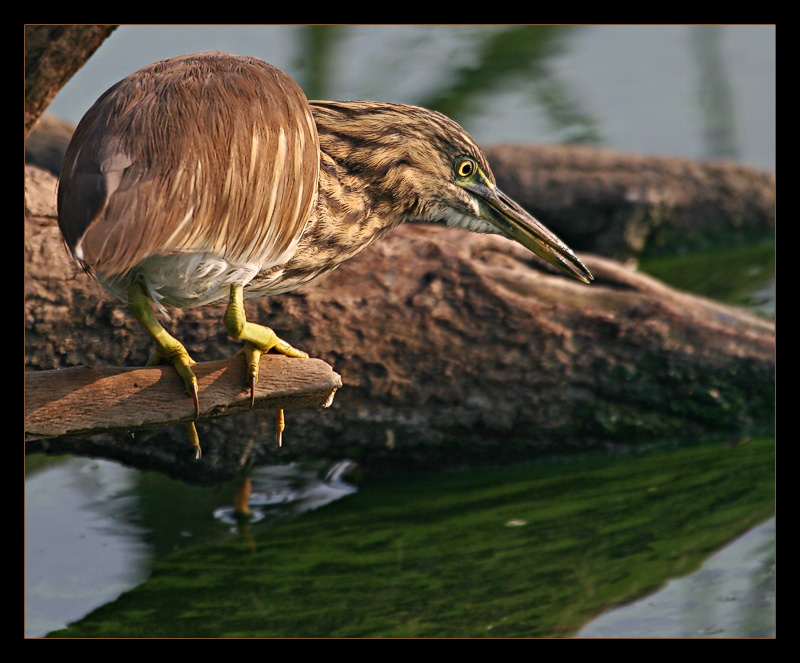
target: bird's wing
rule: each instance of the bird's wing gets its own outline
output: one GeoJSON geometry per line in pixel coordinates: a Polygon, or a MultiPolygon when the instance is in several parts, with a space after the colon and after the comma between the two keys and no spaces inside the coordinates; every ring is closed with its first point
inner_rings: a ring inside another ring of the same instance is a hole
{"type": "Polygon", "coordinates": [[[261,60],[212,52],[161,61],[134,73],[107,91],[82,119],[66,155],[58,193],[59,223],[66,241],[76,256],[108,277],[127,272],[148,257],[183,252],[208,252],[236,264],[255,264],[264,269],[287,260],[298,241],[316,201],[319,170],[318,134],[303,91],[289,76],[261,60]]]}

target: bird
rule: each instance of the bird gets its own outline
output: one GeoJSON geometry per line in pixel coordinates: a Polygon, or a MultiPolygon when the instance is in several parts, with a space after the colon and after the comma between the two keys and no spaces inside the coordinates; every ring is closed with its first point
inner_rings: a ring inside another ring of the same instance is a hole
{"type": "MultiPolygon", "coordinates": [[[[405,104],[371,101],[309,101],[297,81],[276,67],[256,57],[209,50],[165,59],[136,70],[103,93],[80,121],[67,148],[57,191],[58,223],[67,248],[80,265],[129,308],[151,337],[157,349],[148,364],[171,363],[180,375],[199,417],[198,383],[191,367],[194,361],[182,343],[166,331],[159,318],[168,315],[167,309],[200,306],[228,298],[223,323],[232,337],[242,342],[252,403],[261,354],[271,351],[298,358],[308,357],[264,325],[247,320],[243,300],[289,292],[336,268],[404,222],[426,222],[505,236],[577,280],[589,284],[594,276],[564,242],[499,189],[484,152],[459,124],[439,112],[405,104]]],[[[199,459],[200,443],[192,421],[188,431],[199,459]]],[[[284,419],[280,410],[277,436],[279,444],[284,419]]]]}

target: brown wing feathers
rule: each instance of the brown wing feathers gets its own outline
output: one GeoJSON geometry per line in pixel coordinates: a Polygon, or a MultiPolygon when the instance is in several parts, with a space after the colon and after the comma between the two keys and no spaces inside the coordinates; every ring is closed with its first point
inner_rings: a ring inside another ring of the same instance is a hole
{"type": "Polygon", "coordinates": [[[59,222],[68,244],[78,256],[108,277],[128,271],[147,257],[183,251],[208,251],[237,264],[256,263],[264,266],[281,262],[298,241],[316,199],[319,159],[316,128],[303,92],[295,82],[279,70],[258,60],[210,52],[153,64],[122,81],[100,98],[75,131],[83,134],[80,151],[68,150],[64,168],[66,185],[59,188],[59,222]]]}

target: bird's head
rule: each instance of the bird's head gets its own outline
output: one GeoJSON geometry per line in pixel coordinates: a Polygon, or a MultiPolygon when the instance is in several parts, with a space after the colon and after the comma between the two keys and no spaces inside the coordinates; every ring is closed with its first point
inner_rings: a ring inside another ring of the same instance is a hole
{"type": "Polygon", "coordinates": [[[397,104],[358,101],[354,102],[310,102],[318,128],[321,151],[335,161],[353,180],[374,193],[377,205],[385,208],[384,214],[395,219],[435,222],[476,232],[500,234],[518,242],[552,265],[588,284],[594,277],[563,241],[499,189],[483,151],[459,125],[440,113],[417,107],[397,104]]]}

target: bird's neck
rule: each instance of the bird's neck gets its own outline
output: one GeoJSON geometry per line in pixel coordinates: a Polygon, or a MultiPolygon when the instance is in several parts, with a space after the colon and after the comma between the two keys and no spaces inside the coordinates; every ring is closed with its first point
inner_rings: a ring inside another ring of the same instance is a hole
{"type": "Polygon", "coordinates": [[[291,259],[273,271],[280,274],[281,291],[292,289],[336,268],[340,264],[356,255],[368,246],[385,235],[405,220],[406,215],[398,210],[390,195],[382,194],[380,189],[371,186],[356,174],[347,173],[347,168],[323,153],[321,164],[317,201],[291,259]]]}
{"type": "Polygon", "coordinates": [[[275,269],[282,273],[281,283],[301,284],[351,258],[407,219],[427,219],[426,211],[420,204],[424,187],[409,175],[407,147],[400,131],[405,126],[402,121],[411,109],[391,105],[360,102],[311,102],[311,108],[318,129],[320,157],[317,200],[292,258],[286,264],[275,269]]]}

